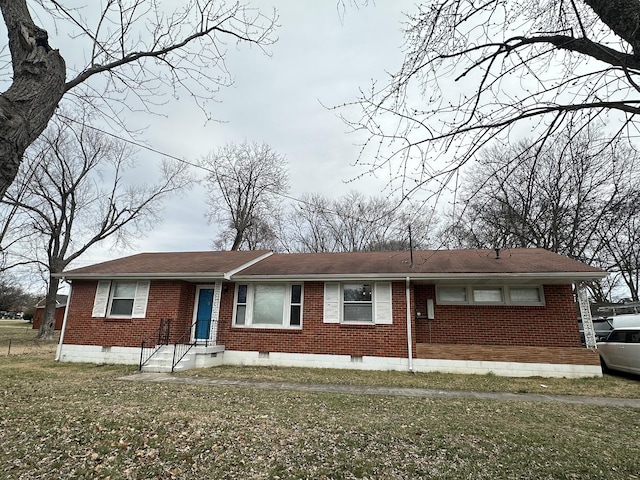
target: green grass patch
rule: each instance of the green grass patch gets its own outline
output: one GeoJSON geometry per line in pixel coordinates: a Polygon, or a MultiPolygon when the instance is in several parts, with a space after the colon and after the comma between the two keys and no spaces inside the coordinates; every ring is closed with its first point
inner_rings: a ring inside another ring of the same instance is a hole
{"type": "MultiPolygon", "coordinates": [[[[24,356],[0,357],[0,478],[15,479],[109,478],[114,479],[168,478],[265,479],[343,479],[366,478],[581,479],[640,478],[640,410],[553,403],[502,402],[471,399],[435,399],[272,390],[203,385],[120,381],[119,376],[134,372],[134,367],[55,363],[47,356],[24,356]]],[[[273,369],[283,380],[298,381],[307,374],[288,369],[273,369]]],[[[341,383],[331,375],[345,376],[364,372],[323,371],[328,383],[341,383]]],[[[252,378],[269,375],[257,368],[252,378]]],[[[390,373],[365,378],[381,380],[390,373]]]]}

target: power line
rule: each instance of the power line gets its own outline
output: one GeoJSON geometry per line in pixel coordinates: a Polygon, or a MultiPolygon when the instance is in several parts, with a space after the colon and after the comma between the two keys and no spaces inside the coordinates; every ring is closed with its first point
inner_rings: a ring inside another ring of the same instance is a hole
{"type": "MultiPolygon", "coordinates": [[[[232,177],[215,171],[201,164],[192,162],[168,153],[162,151],[150,146],[131,139],[125,138],[116,134],[67,116],[58,112],[58,117],[70,122],[93,130],[118,140],[132,145],[138,148],[146,150],[198,169],[230,179],[234,179],[232,177]]],[[[306,200],[300,199],[284,193],[275,191],[268,189],[264,189],[270,193],[300,204],[317,209],[322,213],[333,215],[346,217],[352,220],[363,221],[368,224],[382,226],[388,219],[389,212],[385,212],[377,218],[370,220],[348,215],[319,206],[306,200]]]]}

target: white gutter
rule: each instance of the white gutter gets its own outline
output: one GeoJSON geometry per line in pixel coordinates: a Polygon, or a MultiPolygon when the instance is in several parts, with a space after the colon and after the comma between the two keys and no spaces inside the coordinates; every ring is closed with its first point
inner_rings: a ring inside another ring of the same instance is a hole
{"type": "Polygon", "coordinates": [[[56,362],[60,361],[62,351],[62,347],[64,339],[64,336],[66,329],[67,322],[71,300],[72,292],[73,288],[72,287],[72,283],[67,281],[63,276],[62,280],[69,284],[69,288],[70,288],[65,309],[65,313],[63,319],[63,323],[61,328],[61,332],[56,354],[55,359],[56,362]]]}
{"type": "Polygon", "coordinates": [[[410,278],[407,276],[405,280],[406,284],[406,305],[407,327],[408,358],[409,372],[413,372],[413,361],[412,338],[411,320],[410,283],[410,278]]]}

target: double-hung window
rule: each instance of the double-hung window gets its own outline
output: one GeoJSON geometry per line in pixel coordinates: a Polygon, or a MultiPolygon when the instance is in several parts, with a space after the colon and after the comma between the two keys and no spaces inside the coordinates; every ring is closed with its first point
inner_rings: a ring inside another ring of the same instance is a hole
{"type": "Polygon", "coordinates": [[[392,299],[392,285],[390,281],[362,283],[350,282],[341,283],[337,282],[325,282],[324,289],[324,300],[323,323],[360,324],[393,324],[392,299]]]}
{"type": "Polygon", "coordinates": [[[92,313],[92,317],[131,318],[144,318],[146,314],[150,285],[150,281],[112,280],[100,280],[97,285],[92,313]]]}
{"type": "Polygon", "coordinates": [[[373,322],[372,284],[343,284],[343,322],[373,322]]]}
{"type": "Polygon", "coordinates": [[[128,282],[118,281],[113,283],[112,292],[108,316],[116,317],[119,316],[126,317],[131,316],[137,288],[137,282],[128,282]]]}
{"type": "Polygon", "coordinates": [[[270,283],[255,284],[238,284],[236,290],[236,305],[234,319],[234,326],[248,326],[272,328],[283,327],[291,327],[296,328],[301,326],[302,316],[302,284],[270,283]]]}

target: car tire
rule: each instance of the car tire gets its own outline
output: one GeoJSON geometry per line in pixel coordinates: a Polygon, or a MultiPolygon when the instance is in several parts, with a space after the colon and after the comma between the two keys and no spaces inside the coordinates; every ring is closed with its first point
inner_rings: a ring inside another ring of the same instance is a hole
{"type": "Polygon", "coordinates": [[[601,355],[600,358],[600,362],[603,374],[604,373],[610,373],[610,369],[607,365],[601,355]]]}

